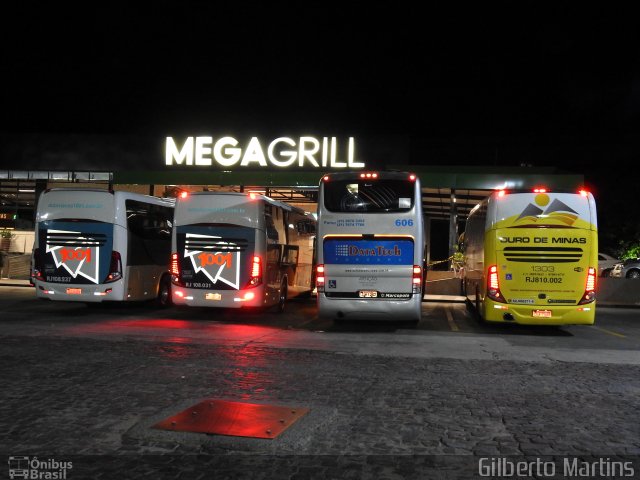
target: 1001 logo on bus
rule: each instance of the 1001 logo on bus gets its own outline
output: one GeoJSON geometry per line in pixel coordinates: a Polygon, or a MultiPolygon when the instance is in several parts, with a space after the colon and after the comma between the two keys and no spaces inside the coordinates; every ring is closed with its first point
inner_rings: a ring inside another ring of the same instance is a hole
{"type": "Polygon", "coordinates": [[[62,262],[66,262],[72,260],[82,261],[83,260],[88,263],[92,262],[91,261],[91,247],[84,250],[78,249],[72,249],[64,248],[60,250],[61,260],[62,262]]]}
{"type": "Polygon", "coordinates": [[[232,251],[224,254],[220,253],[213,253],[203,252],[196,256],[200,261],[200,266],[205,267],[209,265],[225,265],[227,268],[231,268],[233,262],[232,255],[232,251]]]}

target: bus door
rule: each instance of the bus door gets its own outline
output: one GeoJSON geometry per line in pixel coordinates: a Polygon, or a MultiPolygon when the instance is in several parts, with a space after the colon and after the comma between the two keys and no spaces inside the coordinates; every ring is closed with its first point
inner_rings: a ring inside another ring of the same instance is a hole
{"type": "Polygon", "coordinates": [[[325,296],[337,298],[355,298],[408,299],[412,297],[412,283],[414,256],[414,243],[412,238],[366,235],[344,236],[325,236],[323,244],[323,253],[325,273],[325,296]]]}

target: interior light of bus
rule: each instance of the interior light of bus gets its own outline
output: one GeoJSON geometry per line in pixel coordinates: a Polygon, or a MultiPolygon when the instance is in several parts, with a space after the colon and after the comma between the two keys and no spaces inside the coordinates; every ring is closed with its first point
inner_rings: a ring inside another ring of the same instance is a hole
{"type": "Polygon", "coordinates": [[[247,284],[247,288],[254,287],[262,283],[262,261],[260,256],[254,254],[252,261],[252,263],[249,282],[247,284]]]}
{"type": "Polygon", "coordinates": [[[596,287],[596,269],[593,267],[589,267],[586,280],[585,291],[581,299],[578,303],[580,305],[588,303],[595,301],[596,295],[595,289],[596,287]]]}
{"type": "Polygon", "coordinates": [[[105,283],[115,282],[122,278],[122,267],[121,256],[118,251],[112,251],[111,259],[110,263],[109,272],[106,278],[105,283]]]}
{"type": "Polygon", "coordinates": [[[585,189],[580,189],[578,192],[581,196],[586,197],[588,196],[589,192],[585,189]]]}
{"type": "Polygon", "coordinates": [[[491,299],[502,303],[506,303],[506,302],[500,291],[498,270],[496,265],[491,265],[488,270],[487,285],[487,296],[491,299]]]}

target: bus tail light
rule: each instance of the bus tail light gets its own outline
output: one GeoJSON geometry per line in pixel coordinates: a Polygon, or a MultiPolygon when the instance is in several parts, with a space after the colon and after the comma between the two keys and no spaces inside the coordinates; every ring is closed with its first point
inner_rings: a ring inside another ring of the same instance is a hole
{"type": "Polygon", "coordinates": [[[577,192],[583,197],[587,197],[589,193],[588,190],[584,189],[581,189],[577,192]]]}
{"type": "Polygon", "coordinates": [[[36,280],[45,281],[44,277],[42,273],[43,269],[40,263],[40,248],[35,248],[33,254],[33,265],[31,274],[31,278],[36,280]]]}
{"type": "Polygon", "coordinates": [[[550,191],[545,187],[537,187],[532,191],[535,193],[547,193],[550,191]]]}
{"type": "Polygon", "coordinates": [[[254,287],[262,283],[262,261],[260,256],[254,255],[252,259],[251,271],[250,272],[250,278],[246,288],[254,287]]]}
{"type": "Polygon", "coordinates": [[[413,265],[412,288],[412,294],[418,294],[421,292],[422,280],[422,268],[417,265],[413,265]]]}
{"type": "Polygon", "coordinates": [[[318,264],[316,267],[316,282],[317,292],[319,293],[323,293],[325,288],[325,269],[324,264],[318,264]]]}
{"type": "Polygon", "coordinates": [[[112,251],[111,259],[109,268],[109,272],[106,278],[105,283],[115,282],[122,278],[122,265],[121,256],[118,251],[112,251]]]}
{"type": "Polygon", "coordinates": [[[498,302],[507,303],[500,291],[498,270],[496,265],[491,265],[488,270],[487,283],[487,296],[491,299],[498,302]]]}
{"type": "Polygon", "coordinates": [[[171,255],[171,259],[169,267],[170,272],[171,276],[171,280],[173,284],[178,286],[182,286],[180,279],[180,263],[178,253],[174,252],[171,255]]]}
{"type": "Polygon", "coordinates": [[[596,269],[593,267],[589,267],[586,280],[585,291],[581,299],[578,303],[580,305],[588,303],[595,301],[596,295],[595,288],[596,290],[596,269]]]}

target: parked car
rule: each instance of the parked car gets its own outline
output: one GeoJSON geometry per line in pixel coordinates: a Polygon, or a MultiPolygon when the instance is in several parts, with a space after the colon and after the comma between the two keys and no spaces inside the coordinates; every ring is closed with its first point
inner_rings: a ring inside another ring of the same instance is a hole
{"type": "Polygon", "coordinates": [[[621,263],[616,264],[611,272],[611,277],[616,277],[636,279],[640,279],[640,257],[635,259],[628,259],[621,263]]]}
{"type": "Polygon", "coordinates": [[[620,260],[609,255],[604,253],[598,253],[598,276],[607,277],[611,276],[611,272],[615,265],[620,262],[620,260]]]}

